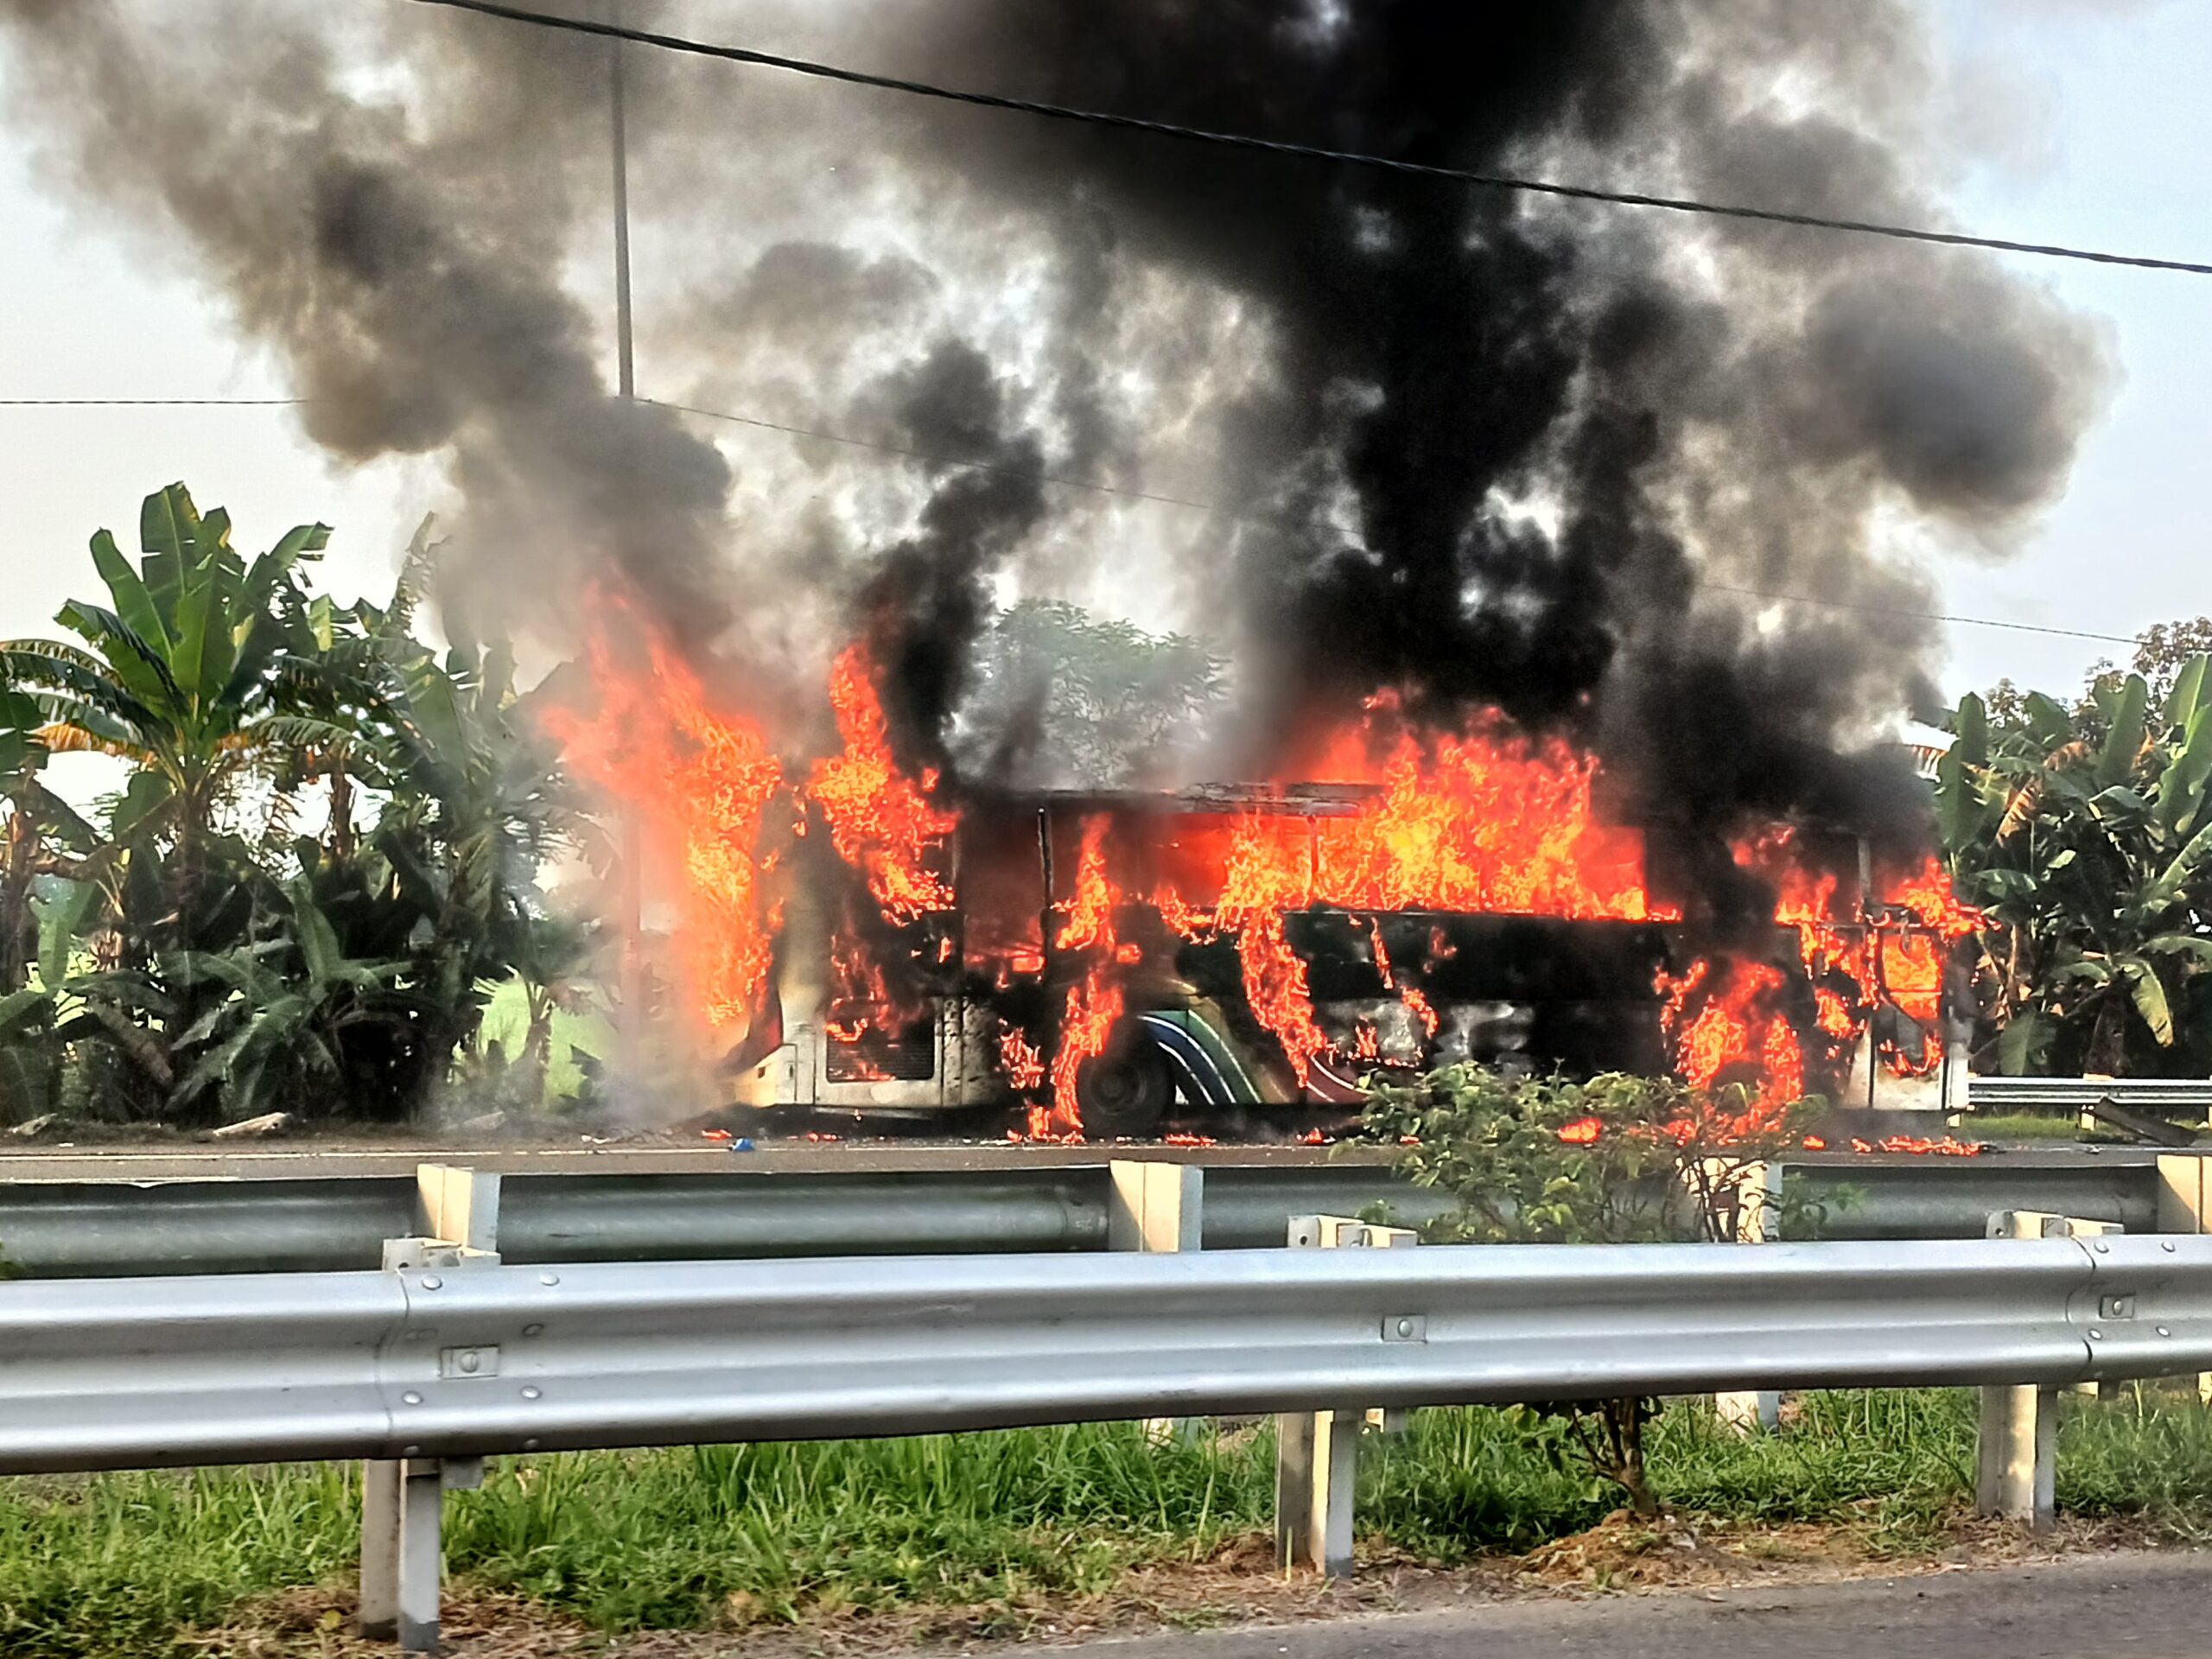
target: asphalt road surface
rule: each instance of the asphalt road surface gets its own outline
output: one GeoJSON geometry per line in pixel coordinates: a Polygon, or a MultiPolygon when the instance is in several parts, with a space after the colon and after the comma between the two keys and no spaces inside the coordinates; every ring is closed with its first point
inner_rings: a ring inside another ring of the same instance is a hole
{"type": "Polygon", "coordinates": [[[1611,1597],[1590,1601],[1522,1603],[1230,1632],[1162,1636],[1111,1643],[1112,1659],[2082,1659],[2082,1656],[2126,1656],[2128,1659],[2202,1659],[2212,1651],[2212,1554],[2104,1555],[2002,1570],[1716,1592],[1611,1597]]]}

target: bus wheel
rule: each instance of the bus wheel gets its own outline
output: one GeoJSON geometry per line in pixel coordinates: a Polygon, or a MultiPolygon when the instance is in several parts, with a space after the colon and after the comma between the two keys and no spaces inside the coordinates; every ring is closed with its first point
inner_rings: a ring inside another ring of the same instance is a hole
{"type": "Polygon", "coordinates": [[[1117,1029],[1105,1052],[1083,1063],[1076,1075],[1076,1095],[1084,1134],[1091,1138],[1139,1137],[1155,1133],[1174,1099],[1174,1086],[1166,1055],[1132,1021],[1117,1029]]]}

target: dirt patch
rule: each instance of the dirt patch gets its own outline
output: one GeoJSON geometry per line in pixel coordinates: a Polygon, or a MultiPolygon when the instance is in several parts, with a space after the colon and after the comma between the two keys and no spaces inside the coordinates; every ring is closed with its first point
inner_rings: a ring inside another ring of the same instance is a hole
{"type": "MultiPolygon", "coordinates": [[[[1105,1592],[1081,1597],[1037,1596],[963,1605],[915,1604],[887,1611],[819,1608],[791,1624],[734,1597],[712,1629],[609,1637],[520,1596],[486,1592],[463,1581],[448,1587],[444,1606],[445,1652],[462,1659],[819,1659],[903,1652],[965,1656],[1023,1644],[1054,1645],[1170,1630],[1298,1623],[1486,1602],[1688,1592],[1882,1576],[1943,1573],[2153,1546],[2162,1541],[2155,1526],[2141,1521],[2064,1519],[2050,1535],[1961,1515],[1942,1519],[1924,1547],[1904,1553],[1873,1520],[1768,1524],[1678,1515],[1643,1521],[1622,1511],[1592,1528],[1518,1555],[1493,1555],[1453,1565],[1420,1561],[1384,1548],[1363,1548],[1355,1578],[1334,1582],[1277,1572],[1270,1539],[1249,1535],[1203,1561],[1160,1564],[1128,1570],[1105,1592]]],[[[219,1659],[388,1659],[393,1649],[353,1637],[354,1592],[328,1586],[286,1592],[248,1605],[226,1626],[183,1639],[181,1649],[219,1659]]]]}
{"type": "Polygon", "coordinates": [[[1827,1522],[1742,1522],[1722,1517],[1666,1516],[1652,1522],[1618,1512],[1592,1529],[1542,1545],[1511,1562],[1507,1577],[1512,1593],[1722,1587],[1759,1583],[1955,1571],[1968,1567],[2017,1565],[2064,1554],[2155,1547],[2160,1539],[2154,1525],[2136,1520],[2064,1518],[2051,1533],[2038,1535],[2016,1524],[1960,1515],[1943,1517],[1929,1536],[1908,1549],[1876,1521],[1877,1499],[1859,1506],[1865,1516],[1827,1522]]]}

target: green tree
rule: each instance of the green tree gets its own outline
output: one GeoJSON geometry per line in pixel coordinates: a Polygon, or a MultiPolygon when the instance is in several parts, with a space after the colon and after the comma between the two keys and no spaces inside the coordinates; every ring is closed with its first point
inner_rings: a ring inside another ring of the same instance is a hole
{"type": "Polygon", "coordinates": [[[984,756],[1050,767],[1055,775],[1037,780],[1108,788],[1141,783],[1166,755],[1198,741],[1226,694],[1226,664],[1199,642],[1180,635],[1154,636],[1122,620],[1100,620],[1072,604],[1032,600],[999,614],[983,644],[980,688],[969,710],[969,746],[984,756]]]}
{"type": "Polygon", "coordinates": [[[2212,962],[2212,688],[2204,655],[2179,667],[2162,699],[2140,673],[2101,679],[2080,709],[2069,710],[2043,694],[2025,694],[2015,715],[1994,720],[1980,697],[1964,697],[1950,720],[1955,743],[1939,767],[1936,804],[1946,854],[1961,893],[1981,906],[1986,1062],[2014,1076],[2050,1065],[2113,1075],[2178,1064],[2198,1074],[2212,1046],[2201,980],[2212,962]]]}
{"type": "Polygon", "coordinates": [[[2145,678],[2153,702],[2162,704],[2170,698],[2181,675],[2196,658],[2212,653],[2212,617],[2202,616],[2150,626],[2138,636],[2131,662],[2133,671],[2145,678]]]}
{"type": "MultiPolygon", "coordinates": [[[[292,665],[301,701],[343,716],[343,737],[315,752],[295,752],[277,780],[281,797],[320,778],[331,785],[330,815],[321,842],[298,837],[290,849],[306,885],[288,899],[296,918],[320,918],[340,960],[392,969],[345,986],[343,1026],[332,1002],[285,1008],[286,1029],[342,1059],[355,1111],[385,1118],[417,1109],[446,1078],[456,1053],[470,1047],[493,987],[512,976],[582,1004],[579,930],[552,913],[536,878],[548,855],[564,844],[575,823],[558,765],[519,695],[511,651],[461,639],[441,657],[413,637],[412,623],[437,551],[425,523],[389,602],[312,613],[315,647],[292,665]],[[357,786],[378,810],[365,834],[353,823],[357,786]]],[[[233,967],[237,999],[250,1004],[280,982],[233,967]]],[[[296,1064],[276,1076],[308,1077],[296,1064]]],[[[296,925],[280,937],[305,943],[296,925]]],[[[321,1065],[313,1046],[302,1064],[321,1065]]]]}
{"type": "Polygon", "coordinates": [[[188,1111],[201,1095],[220,1084],[227,1112],[242,1116],[300,1108],[308,1098],[347,1098],[349,1105],[372,1105],[394,1049],[411,1051],[416,1001],[395,988],[405,970],[404,962],[349,957],[305,877],[286,886],[281,922],[267,937],[221,953],[203,953],[181,966],[228,991],[179,1041],[198,1052],[171,1096],[174,1107],[188,1111]]]}
{"type": "MultiPolygon", "coordinates": [[[[1413,1184],[1452,1194],[1459,1208],[1429,1230],[1435,1242],[1512,1244],[1718,1242],[1768,1236],[1792,1220],[1793,1201],[1749,1179],[1752,1170],[1799,1147],[1815,1102],[1766,1109],[1743,1084],[1704,1090],[1669,1080],[1606,1073],[1581,1083],[1564,1078],[1511,1078],[1472,1065],[1459,1065],[1404,1084],[1385,1084],[1371,1091],[1358,1140],[1394,1148],[1396,1173],[1413,1184]]],[[[1640,1516],[1656,1515],[1659,1503],[1644,1467],[1644,1431],[1659,1402],[1631,1398],[1537,1402],[1528,1408],[1530,1424],[1557,1458],[1573,1456],[1592,1474],[1621,1488],[1640,1516]]]]}
{"type": "MultiPolygon", "coordinates": [[[[2136,636],[2128,669],[2145,680],[2152,706],[2163,706],[2171,696],[2180,675],[2196,655],[2212,653],[2212,617],[2202,616],[2151,626],[2136,636]]],[[[2117,689],[2124,685],[2127,674],[2109,659],[2101,659],[2088,671],[2082,692],[2070,705],[2075,721],[2094,728],[2099,716],[2096,694],[2100,687],[2117,689]]],[[[1988,720],[1997,726],[2015,726],[2024,721],[2028,692],[2006,677],[1980,695],[1988,720]]]]}

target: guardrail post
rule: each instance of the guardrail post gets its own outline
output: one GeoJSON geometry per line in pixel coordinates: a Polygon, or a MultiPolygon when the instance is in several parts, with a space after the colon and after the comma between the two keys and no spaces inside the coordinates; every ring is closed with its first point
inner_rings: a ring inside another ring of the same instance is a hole
{"type": "MultiPolygon", "coordinates": [[[[1749,1163],[1730,1170],[1725,1159],[1707,1161],[1707,1181],[1717,1204],[1728,1206],[1715,1220],[1741,1244],[1771,1243],[1779,1237],[1782,1165],[1766,1162],[1749,1163]]],[[[1720,1391],[1713,1396],[1717,1419],[1740,1433],[1779,1431],[1782,1396],[1780,1389],[1720,1391]]]]}
{"type": "MultiPolygon", "coordinates": [[[[1109,1160],[1109,1249],[1116,1252],[1176,1253],[1196,1251],[1202,1248],[1203,1170],[1201,1166],[1158,1160],[1109,1160]]],[[[1147,1419],[1143,1427],[1154,1442],[1195,1440],[1203,1430],[1204,1419],[1147,1419]]]]}
{"type": "Polygon", "coordinates": [[[2055,1523],[2056,1389],[2035,1385],[1983,1387],[1977,1449],[1977,1513],[2025,1521],[2037,1530],[2047,1529],[2055,1523]]]}
{"type": "MultiPolygon", "coordinates": [[[[1354,1509],[1357,1454],[1363,1419],[1378,1418],[1391,1430],[1402,1426],[1403,1414],[1333,1409],[1278,1414],[1276,1530],[1279,1560],[1287,1572],[1303,1566],[1330,1577],[1347,1576],[1353,1569],[1354,1509]]],[[[1290,1248],[1405,1248],[1418,1241],[1412,1230],[1371,1225],[1343,1217],[1294,1217],[1287,1224],[1290,1248]]]]}
{"type": "Polygon", "coordinates": [[[500,1182],[499,1173],[458,1166],[427,1163],[417,1166],[417,1217],[423,1236],[444,1242],[454,1248],[477,1252],[496,1252],[500,1182]]]}
{"type": "MultiPolygon", "coordinates": [[[[2055,1523],[2055,1473],[2057,1389],[2053,1386],[2029,1385],[1988,1385],[1982,1388],[1977,1449],[1976,1510],[1982,1515],[2025,1521],[2036,1530],[2046,1530],[2055,1523]]],[[[2067,1217],[2023,1211],[1997,1212],[1989,1217],[1988,1236],[1993,1238],[2035,1238],[2072,1236],[2075,1226],[2104,1231],[2104,1224],[2075,1223],[2067,1217]]]]}
{"type": "MultiPolygon", "coordinates": [[[[2205,1156],[2196,1154],[2159,1154],[2157,1164],[2159,1184],[2158,1229],[2160,1233],[2201,1234],[2212,1230],[2209,1213],[2205,1156]]],[[[2197,1374],[2199,1400],[2212,1405],[2212,1371],[2197,1374]]]]}
{"type": "MultiPolygon", "coordinates": [[[[481,1459],[365,1459],[363,1467],[363,1521],[358,1631],[365,1641],[397,1642],[403,1655],[435,1655],[440,1644],[442,1492],[480,1485],[481,1459]]],[[[388,1273],[430,1266],[459,1267],[470,1262],[497,1263],[498,1174],[429,1163],[417,1169],[417,1216],[421,1236],[385,1241],[383,1266],[388,1273]]]]}
{"type": "Polygon", "coordinates": [[[1202,1247],[1203,1169],[1197,1166],[1160,1161],[1113,1160],[1109,1161],[1109,1249],[1117,1251],[1172,1252],[1195,1251],[1202,1247]]]}
{"type": "Polygon", "coordinates": [[[400,1603],[403,1463],[390,1459],[365,1459],[362,1466],[363,1521],[357,1630],[364,1641],[391,1642],[397,1640],[400,1603]]]}
{"type": "Polygon", "coordinates": [[[1278,1414],[1276,1525],[1279,1559],[1287,1572],[1303,1566],[1330,1577],[1348,1576],[1353,1568],[1353,1506],[1361,1419],[1354,1412],[1323,1411],[1278,1414]]]}
{"type": "Polygon", "coordinates": [[[375,1460],[366,1465],[372,1482],[366,1492],[360,1633],[368,1641],[397,1641],[403,1656],[436,1655],[441,1641],[442,1540],[442,1493],[448,1490],[474,1489],[482,1483],[481,1459],[375,1460]]]}
{"type": "Polygon", "coordinates": [[[433,1655],[439,1649],[441,1630],[442,1471],[437,1460],[415,1459],[400,1463],[397,1566],[395,1586],[397,1640],[403,1655],[433,1655]]]}

